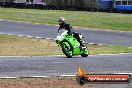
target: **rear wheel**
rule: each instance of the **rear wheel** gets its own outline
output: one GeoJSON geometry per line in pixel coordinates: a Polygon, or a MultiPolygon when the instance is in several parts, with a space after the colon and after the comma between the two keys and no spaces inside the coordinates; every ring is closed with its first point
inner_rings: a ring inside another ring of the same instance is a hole
{"type": "Polygon", "coordinates": [[[61,46],[62,48],[63,53],[69,58],[73,58],[72,57],[73,54],[71,53],[73,53],[72,50],[71,46],[69,44],[67,45],[63,43],[61,46]]]}

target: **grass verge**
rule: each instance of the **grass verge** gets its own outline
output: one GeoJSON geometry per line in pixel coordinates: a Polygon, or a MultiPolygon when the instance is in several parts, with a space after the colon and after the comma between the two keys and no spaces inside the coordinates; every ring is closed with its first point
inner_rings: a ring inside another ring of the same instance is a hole
{"type": "MultiPolygon", "coordinates": [[[[52,40],[38,39],[23,37],[21,37],[13,35],[7,35],[1,34],[0,37],[0,56],[38,56],[55,55],[63,55],[61,48],[61,47],[56,44],[55,41],[52,40]]],[[[129,48],[125,46],[115,46],[101,45],[103,46],[95,45],[87,45],[90,52],[90,54],[94,55],[97,54],[109,54],[124,53],[128,53],[132,52],[132,48],[129,48]]]]}
{"type": "Polygon", "coordinates": [[[7,19],[11,20],[22,21],[38,23],[58,24],[57,21],[57,20],[60,16],[64,16],[68,21],[68,22],[72,24],[70,25],[79,26],[93,28],[109,29],[123,31],[132,31],[132,24],[131,26],[132,20],[132,15],[130,14],[126,14],[112,13],[96,12],[78,11],[73,11],[55,10],[46,10],[28,9],[24,9],[6,8],[0,8],[0,18],[3,19],[7,19]]]}

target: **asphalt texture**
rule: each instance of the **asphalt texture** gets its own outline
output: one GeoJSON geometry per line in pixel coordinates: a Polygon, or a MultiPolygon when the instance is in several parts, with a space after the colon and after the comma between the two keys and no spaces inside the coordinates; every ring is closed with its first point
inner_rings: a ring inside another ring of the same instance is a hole
{"type": "MultiPolygon", "coordinates": [[[[52,39],[56,38],[57,34],[57,31],[58,27],[56,26],[46,25],[42,24],[38,24],[24,23],[25,22],[21,23],[15,22],[4,21],[0,21],[0,33],[9,34],[22,35],[35,37],[48,38],[54,38],[52,39]]],[[[72,28],[76,31],[75,32],[81,33],[84,37],[84,41],[87,43],[94,43],[101,44],[118,45],[122,45],[131,47],[132,45],[132,32],[118,32],[108,31],[98,30],[94,30],[82,28],[72,28]]]]}
{"type": "Polygon", "coordinates": [[[58,75],[76,75],[77,73],[77,69],[80,65],[81,66],[89,73],[132,73],[132,54],[127,54],[125,55],[106,55],[88,56],[87,58],[83,58],[79,56],[71,58],[67,58],[64,56],[48,56],[42,57],[44,56],[25,57],[0,57],[0,76],[41,76],[45,75],[49,76],[58,75]]]}

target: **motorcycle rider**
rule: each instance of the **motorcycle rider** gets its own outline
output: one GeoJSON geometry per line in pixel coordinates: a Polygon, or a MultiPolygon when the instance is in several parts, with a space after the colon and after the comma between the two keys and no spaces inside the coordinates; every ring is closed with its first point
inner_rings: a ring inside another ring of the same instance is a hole
{"type": "Polygon", "coordinates": [[[71,26],[69,25],[71,24],[67,24],[65,21],[65,18],[64,17],[60,17],[58,20],[60,26],[58,30],[58,34],[60,29],[64,29],[68,31],[68,35],[74,34],[73,35],[77,40],[80,44],[81,48],[81,49],[85,48],[79,36],[79,33],[75,33],[71,26]]]}

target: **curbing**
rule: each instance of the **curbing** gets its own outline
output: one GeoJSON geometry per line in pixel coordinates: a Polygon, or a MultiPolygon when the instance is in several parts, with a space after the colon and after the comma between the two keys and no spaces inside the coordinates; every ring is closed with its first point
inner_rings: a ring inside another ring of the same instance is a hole
{"type": "Polygon", "coordinates": [[[15,76],[12,77],[8,76],[0,77],[0,79],[18,79],[31,78],[44,78],[57,77],[75,77],[77,75],[58,75],[54,76],[19,76],[15,77],[15,76]]]}
{"type": "MultiPolygon", "coordinates": [[[[76,77],[76,75],[57,75],[55,76],[20,76],[14,77],[16,76],[12,77],[4,76],[5,77],[0,77],[0,79],[18,79],[31,78],[45,78],[58,77],[76,77]]],[[[110,73],[113,74],[127,74],[131,76],[132,76],[132,73],[110,73]]]]}

